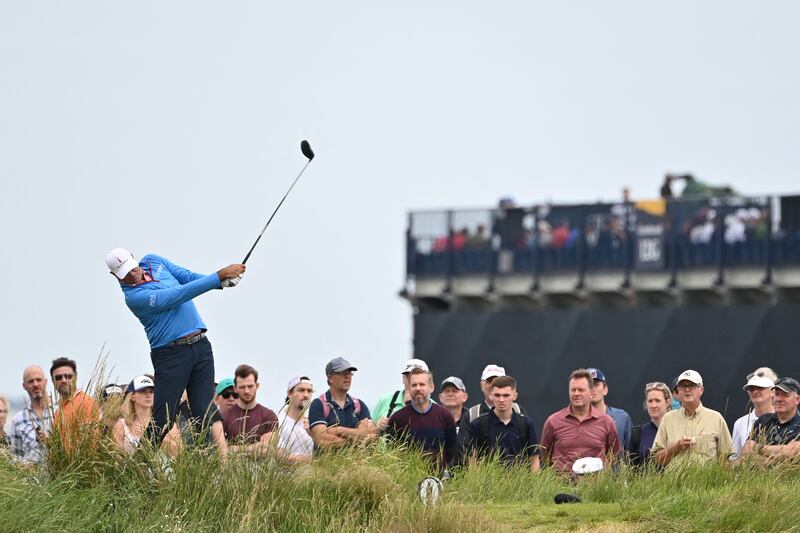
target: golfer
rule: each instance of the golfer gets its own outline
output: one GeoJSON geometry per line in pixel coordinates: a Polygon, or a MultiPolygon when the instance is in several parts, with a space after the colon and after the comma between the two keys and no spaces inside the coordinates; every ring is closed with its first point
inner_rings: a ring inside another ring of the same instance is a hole
{"type": "Polygon", "coordinates": [[[176,416],[182,391],[186,388],[195,431],[206,426],[205,418],[214,395],[214,363],[211,345],[206,336],[207,329],[191,300],[212,289],[235,286],[246,269],[245,264],[232,264],[210,275],[197,274],[175,264],[160,256],[147,254],[138,263],[129,251],[116,247],[107,255],[106,264],[112,274],[118,279],[128,307],[143,325],[151,348],[151,357],[155,378],[153,421],[148,430],[150,439],[156,444],[160,443],[176,416]]]}

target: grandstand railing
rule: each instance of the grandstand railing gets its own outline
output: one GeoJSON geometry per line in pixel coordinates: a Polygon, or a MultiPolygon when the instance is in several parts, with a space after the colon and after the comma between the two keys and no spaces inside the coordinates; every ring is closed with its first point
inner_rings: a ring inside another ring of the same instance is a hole
{"type": "Polygon", "coordinates": [[[635,274],[657,272],[669,274],[669,284],[674,286],[679,272],[700,269],[712,269],[716,273],[715,284],[724,285],[725,273],[734,269],[763,269],[765,285],[771,283],[774,269],[789,266],[800,266],[800,195],[746,197],[740,196],[567,205],[541,205],[507,208],[410,212],[407,233],[407,279],[444,278],[448,281],[461,276],[487,276],[491,279],[507,275],[531,275],[535,283],[544,274],[577,274],[579,287],[586,275],[595,272],[621,273],[624,288],[635,274]]]}

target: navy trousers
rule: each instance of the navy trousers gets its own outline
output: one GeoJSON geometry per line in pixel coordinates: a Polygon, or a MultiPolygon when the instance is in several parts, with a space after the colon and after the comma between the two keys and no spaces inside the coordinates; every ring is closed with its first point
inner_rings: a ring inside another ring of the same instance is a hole
{"type": "Polygon", "coordinates": [[[189,407],[193,416],[192,420],[193,430],[198,431],[207,428],[207,419],[214,396],[214,362],[211,343],[205,338],[191,345],[179,345],[159,347],[150,352],[155,375],[154,386],[153,422],[148,429],[151,441],[158,445],[174,423],[178,412],[178,408],[183,391],[187,391],[189,407]]]}

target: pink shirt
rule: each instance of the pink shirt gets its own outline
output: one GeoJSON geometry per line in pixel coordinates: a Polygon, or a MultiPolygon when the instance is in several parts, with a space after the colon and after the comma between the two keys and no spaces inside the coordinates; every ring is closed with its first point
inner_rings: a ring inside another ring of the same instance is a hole
{"type": "Polygon", "coordinates": [[[570,473],[575,460],[586,457],[595,457],[600,458],[606,463],[608,453],[615,455],[619,453],[620,446],[614,422],[612,418],[606,414],[602,414],[590,407],[590,416],[581,422],[572,414],[569,406],[549,416],[544,425],[541,440],[541,450],[545,457],[552,463],[554,468],[559,472],[570,473]]]}

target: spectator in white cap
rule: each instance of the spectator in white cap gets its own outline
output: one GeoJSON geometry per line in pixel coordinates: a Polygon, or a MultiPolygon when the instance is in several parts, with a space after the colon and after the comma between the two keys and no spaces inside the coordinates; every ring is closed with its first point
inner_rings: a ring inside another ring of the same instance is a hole
{"type": "Polygon", "coordinates": [[[309,431],[308,420],[305,415],[313,395],[313,383],[307,376],[299,376],[291,379],[287,386],[287,396],[285,405],[278,414],[278,425],[279,429],[278,448],[283,451],[282,458],[285,462],[292,464],[311,461],[313,455],[314,443],[309,431]]]}
{"type": "Polygon", "coordinates": [[[747,392],[752,409],[746,414],[735,421],[732,434],[733,446],[733,460],[741,459],[742,451],[749,437],[756,419],[765,414],[774,412],[773,401],[773,387],[778,377],[772,369],[767,367],[762,367],[747,376],[747,381],[743,389],[747,392]]]}
{"type": "Polygon", "coordinates": [[[131,381],[127,388],[124,407],[122,411],[122,416],[115,424],[113,430],[114,439],[119,449],[129,454],[133,454],[139,446],[141,438],[151,421],[154,395],[154,383],[151,377],[144,375],[139,375],[131,381]]]}
{"type": "Polygon", "coordinates": [[[727,460],[732,450],[732,439],[726,423],[721,414],[702,405],[701,398],[704,391],[702,376],[694,370],[686,370],[679,375],[677,388],[682,407],[665,414],[658,429],[651,452],[655,462],[668,468],[673,468],[673,465],[727,460]]]}
{"type": "MultiPolygon", "coordinates": [[[[481,375],[480,386],[484,397],[484,401],[474,405],[469,410],[469,420],[472,421],[476,419],[481,415],[487,413],[493,409],[492,388],[492,383],[495,378],[501,376],[505,376],[506,372],[504,368],[495,364],[489,364],[483,370],[481,375]]],[[[519,414],[527,414],[526,409],[515,402],[512,405],[513,411],[519,414]]]]}
{"type": "Polygon", "coordinates": [[[773,388],[774,396],[774,412],[766,414],[758,418],[754,424],[752,432],[743,450],[743,455],[748,455],[752,457],[758,462],[766,464],[797,457],[800,452],[800,416],[798,416],[798,404],[800,404],[800,383],[793,378],[784,376],[776,381],[773,388]]]}
{"type": "Polygon", "coordinates": [[[371,410],[372,419],[376,422],[379,429],[383,430],[386,426],[389,417],[395,412],[403,408],[411,399],[410,392],[409,377],[412,370],[418,368],[428,372],[429,368],[426,362],[420,359],[410,359],[403,364],[401,375],[402,379],[403,389],[397,390],[380,397],[372,412],[371,410]]]}

